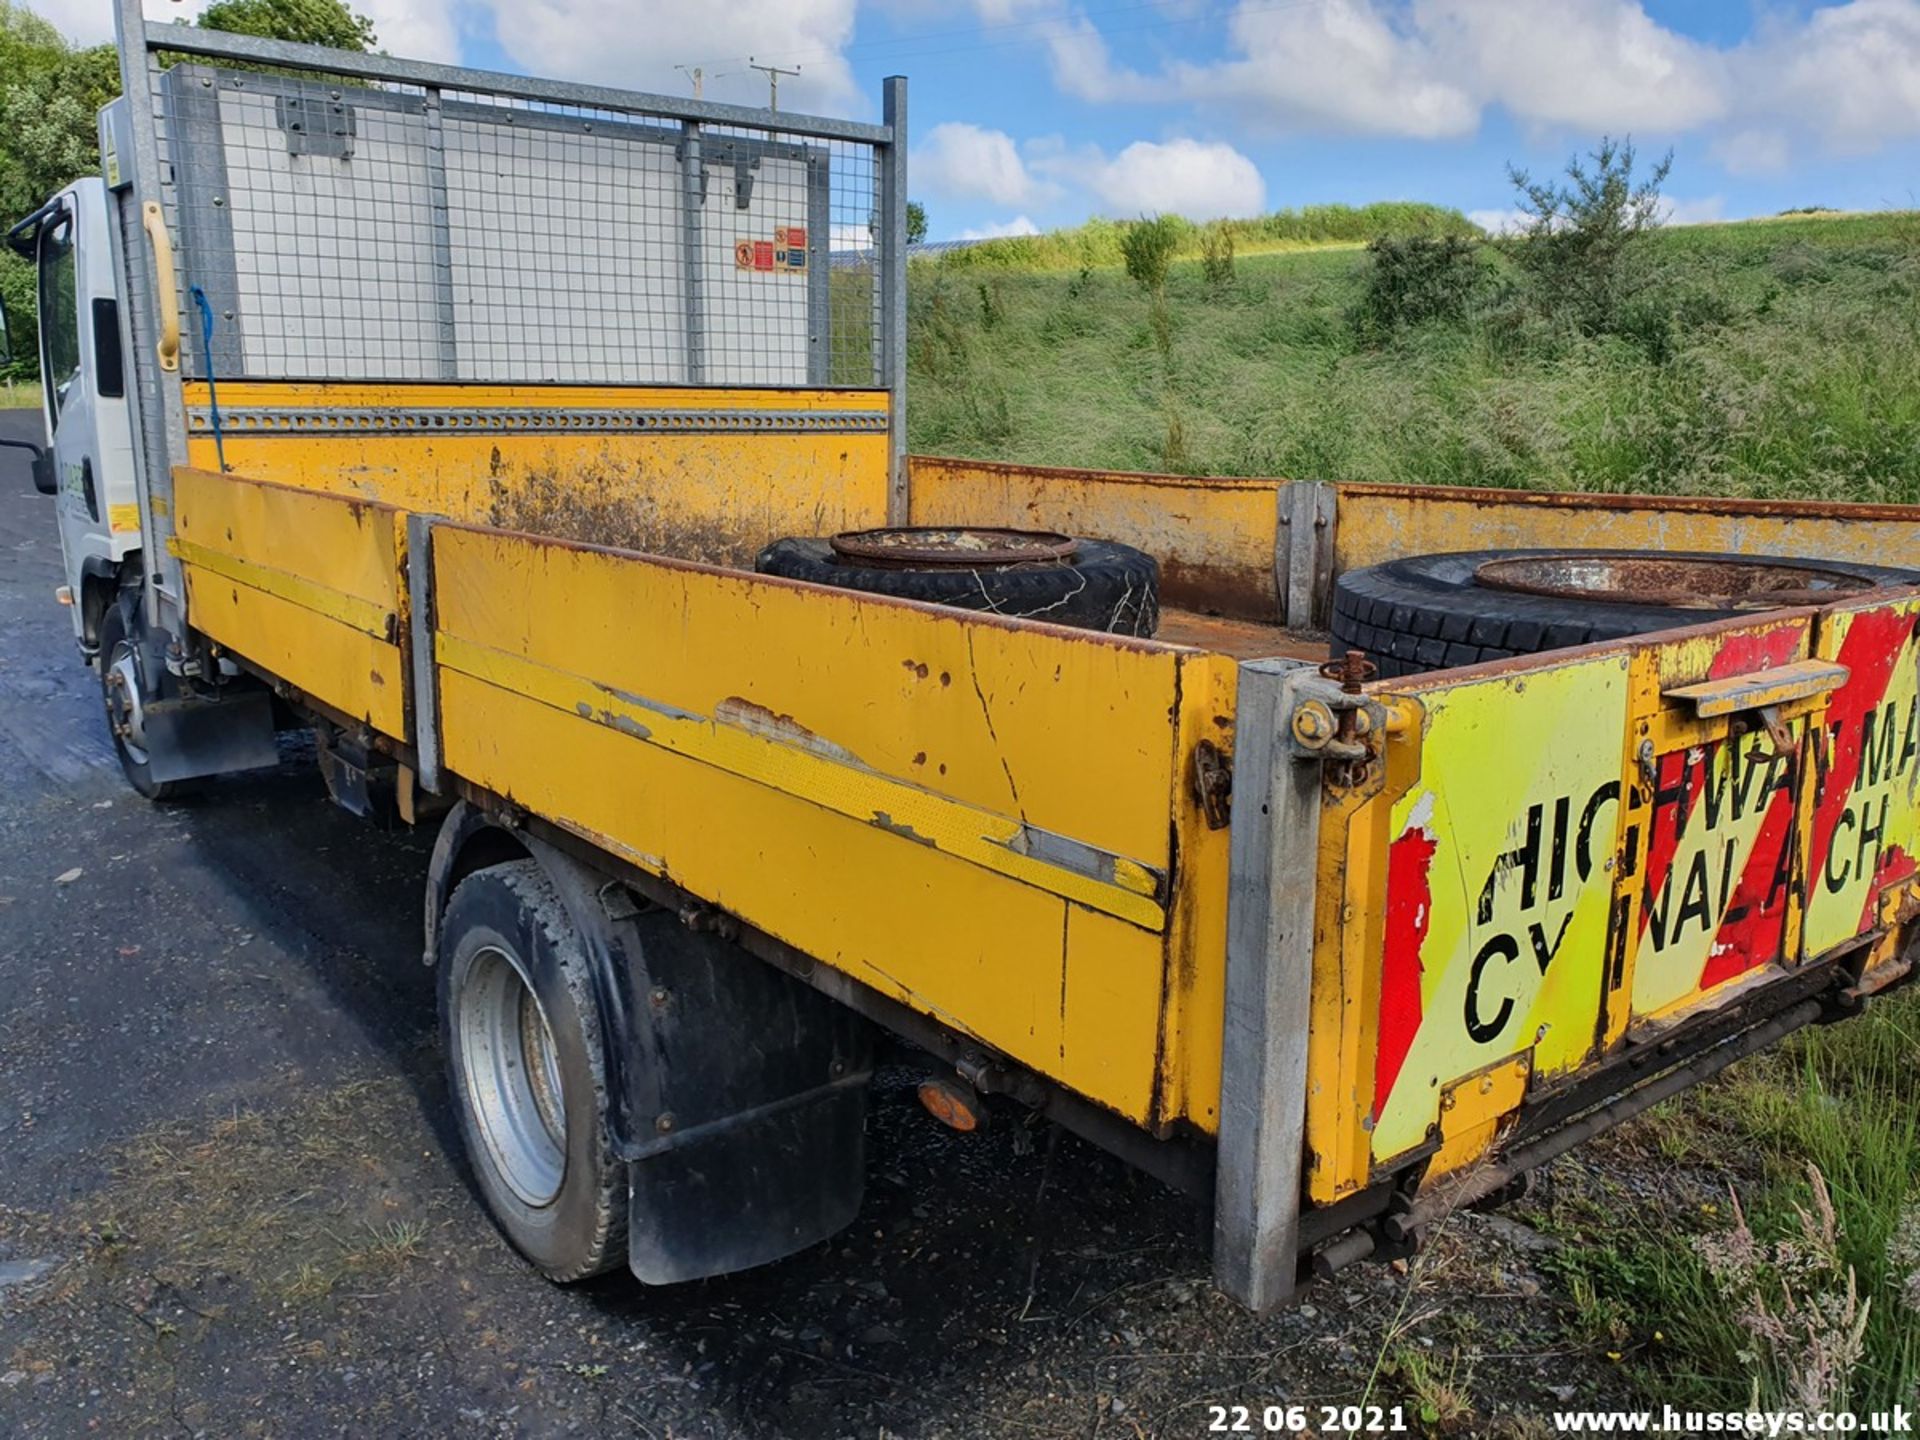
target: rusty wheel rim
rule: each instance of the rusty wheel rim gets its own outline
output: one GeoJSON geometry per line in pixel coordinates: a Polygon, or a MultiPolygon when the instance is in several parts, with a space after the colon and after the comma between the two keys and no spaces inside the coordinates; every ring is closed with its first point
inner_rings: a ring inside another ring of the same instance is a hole
{"type": "Polygon", "coordinates": [[[1476,583],[1488,589],[1568,600],[1724,610],[1764,610],[1828,602],[1837,596],[1873,589],[1873,582],[1853,575],[1808,565],[1789,565],[1761,558],[1698,558],[1624,553],[1568,554],[1506,557],[1481,563],[1474,572],[1476,583]]]}
{"type": "Polygon", "coordinates": [[[847,532],[830,537],[829,544],[836,556],[845,563],[868,568],[976,568],[1003,566],[1061,565],[1071,560],[1079,545],[1073,538],[1053,532],[1025,531],[998,527],[924,526],[884,528],[847,532]]]}

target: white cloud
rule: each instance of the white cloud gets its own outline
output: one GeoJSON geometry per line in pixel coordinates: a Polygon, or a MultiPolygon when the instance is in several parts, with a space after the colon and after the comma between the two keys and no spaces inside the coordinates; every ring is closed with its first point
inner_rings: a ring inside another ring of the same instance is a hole
{"type": "Polygon", "coordinates": [[[1003,132],[960,122],[946,122],[934,126],[910,157],[909,170],[915,189],[949,196],[979,198],[1006,205],[1027,205],[1044,198],[1053,189],[1036,180],[1027,169],[1012,138],[1003,132]]]}
{"type": "Polygon", "coordinates": [[[427,60],[443,63],[458,63],[461,58],[460,38],[455,19],[453,0],[348,0],[349,7],[373,21],[379,49],[397,57],[427,60]]]}
{"type": "Polygon", "coordinates": [[[492,19],[495,34],[516,67],[538,75],[678,94],[687,94],[688,79],[675,65],[704,67],[706,98],[764,105],[768,96],[767,77],[748,68],[749,55],[764,63],[800,67],[801,74],[780,79],[780,108],[837,113],[854,106],[859,96],[843,52],[853,35],[856,0],[588,0],[479,0],[492,19]]]}
{"type": "Polygon", "coordinates": [[[1179,98],[1179,86],[1174,82],[1114,66],[1106,41],[1096,26],[1083,15],[1050,21],[1040,31],[1048,49],[1055,84],[1070,97],[1098,103],[1139,102],[1179,98]]]}
{"type": "Polygon", "coordinates": [[[1024,213],[1004,222],[990,222],[982,226],[961,231],[957,238],[961,240],[980,240],[1041,234],[1039,227],[1024,213]]]}
{"type": "MultiPolygon", "coordinates": [[[[113,42],[115,38],[115,0],[30,0],[26,8],[52,24],[72,43],[81,47],[113,42]]],[[[208,0],[143,0],[144,15],[148,20],[193,22],[203,10],[208,0]]]]}
{"type": "Polygon", "coordinates": [[[1525,229],[1530,219],[1527,213],[1516,208],[1506,209],[1479,209],[1466,211],[1467,219],[1491,235],[1515,234],[1525,229]]]}
{"type": "Polygon", "coordinates": [[[1317,128],[1433,139],[1469,134],[1479,122],[1479,104],[1449,73],[1427,37],[1400,15],[1390,16],[1371,0],[1330,0],[1322,5],[1280,8],[1260,0],[1242,0],[1229,24],[1229,36],[1240,57],[1213,66],[1183,66],[1177,73],[1183,94],[1198,100],[1212,94],[1232,100],[1262,118],[1288,128],[1317,128]]]}
{"type": "MultiPolygon", "coordinates": [[[[1171,212],[1196,220],[1262,214],[1266,207],[1265,182],[1252,160],[1225,143],[1177,139],[1164,143],[1136,141],[1109,160],[1093,152],[1077,166],[1087,187],[1096,195],[1106,213],[1123,217],[1171,212]]],[[[1056,163],[1064,165],[1074,163],[1063,155],[1056,163]]]]}
{"type": "Polygon", "coordinates": [[[1856,153],[1920,134],[1920,0],[1851,0],[1847,3],[1813,11],[1802,27],[1773,27],[1749,50],[1749,90],[1806,125],[1835,149],[1856,153]]]}
{"type": "Polygon", "coordinates": [[[1149,73],[1117,65],[1100,30],[1082,10],[1062,8],[1035,28],[1062,92],[1088,102],[1230,104],[1254,121],[1288,130],[1444,139],[1475,133],[1489,107],[1501,107],[1525,125],[1613,135],[1721,131],[1714,152],[1736,174],[1782,168],[1802,134],[1838,151],[1861,151],[1920,135],[1920,0],[1841,0],[1797,17],[1764,20],[1755,38],[1728,48],[1703,43],[1659,23],[1640,0],[1325,0],[1313,5],[1237,0],[1227,22],[1227,57],[1204,62],[1174,60],[1149,73]]]}
{"type": "Polygon", "coordinates": [[[1500,104],[1525,121],[1592,131],[1687,129],[1720,116],[1729,104],[1725,57],[1656,23],[1637,0],[1564,0],[1516,5],[1494,0],[1414,0],[1413,22],[1447,74],[1459,76],[1483,101],[1500,104]]]}

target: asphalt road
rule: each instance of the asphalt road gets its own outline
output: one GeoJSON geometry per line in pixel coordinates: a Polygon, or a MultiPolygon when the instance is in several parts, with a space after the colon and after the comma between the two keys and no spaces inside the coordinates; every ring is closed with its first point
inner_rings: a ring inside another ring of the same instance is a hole
{"type": "MultiPolygon", "coordinates": [[[[1208,1288],[1204,1213],[1098,1152],[1015,1115],[970,1139],[942,1132],[911,1101],[911,1070],[891,1069],[874,1096],[867,1207],[834,1242],[745,1276],[650,1292],[621,1275],[561,1290],[527,1270],[496,1235],[470,1190],[444,1098],[429,976],[418,962],[421,888],[431,835],[377,832],[328,805],[308,754],[291,745],[279,770],[220,783],[192,804],[154,808],[125,788],[54,588],[61,569],[50,501],[32,493],[23,454],[0,449],[0,1435],[641,1435],[657,1437],[1202,1436],[1212,1404],[1396,1399],[1375,1365],[1391,1345],[1453,1343],[1406,1320],[1410,1287],[1443,1317],[1473,1310],[1508,1351],[1560,1357],[1507,1364],[1482,1414],[1529,1405],[1576,1380],[1583,1394],[1605,1387],[1568,1358],[1540,1280],[1485,1236],[1441,1249],[1441,1264],[1405,1277],[1376,1266],[1314,1294],[1307,1308],[1255,1322],[1208,1288]]],[[[37,415],[0,411],[0,433],[37,436],[37,415]]]]}

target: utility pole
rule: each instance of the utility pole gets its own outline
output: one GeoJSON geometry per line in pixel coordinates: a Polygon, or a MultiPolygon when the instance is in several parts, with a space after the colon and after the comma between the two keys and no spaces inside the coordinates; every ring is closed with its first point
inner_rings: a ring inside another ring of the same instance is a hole
{"type": "Polygon", "coordinates": [[[675,69],[688,75],[692,84],[693,98],[698,99],[703,98],[704,72],[703,67],[697,66],[675,65],[675,69]]]}
{"type": "Polygon", "coordinates": [[[770,84],[770,99],[769,110],[776,112],[778,108],[778,84],[781,76],[797,76],[801,73],[799,67],[784,69],[776,66],[758,64],[750,55],[749,66],[768,75],[770,84]]]}

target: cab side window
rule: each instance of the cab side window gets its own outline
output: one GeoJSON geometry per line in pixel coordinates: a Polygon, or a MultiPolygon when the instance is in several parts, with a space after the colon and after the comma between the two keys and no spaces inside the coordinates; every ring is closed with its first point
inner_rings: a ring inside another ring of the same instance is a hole
{"type": "Polygon", "coordinates": [[[73,224],[70,216],[62,216],[42,232],[39,249],[39,306],[43,381],[47,388],[55,424],[81,368],[77,269],[73,243],[73,224]]]}

